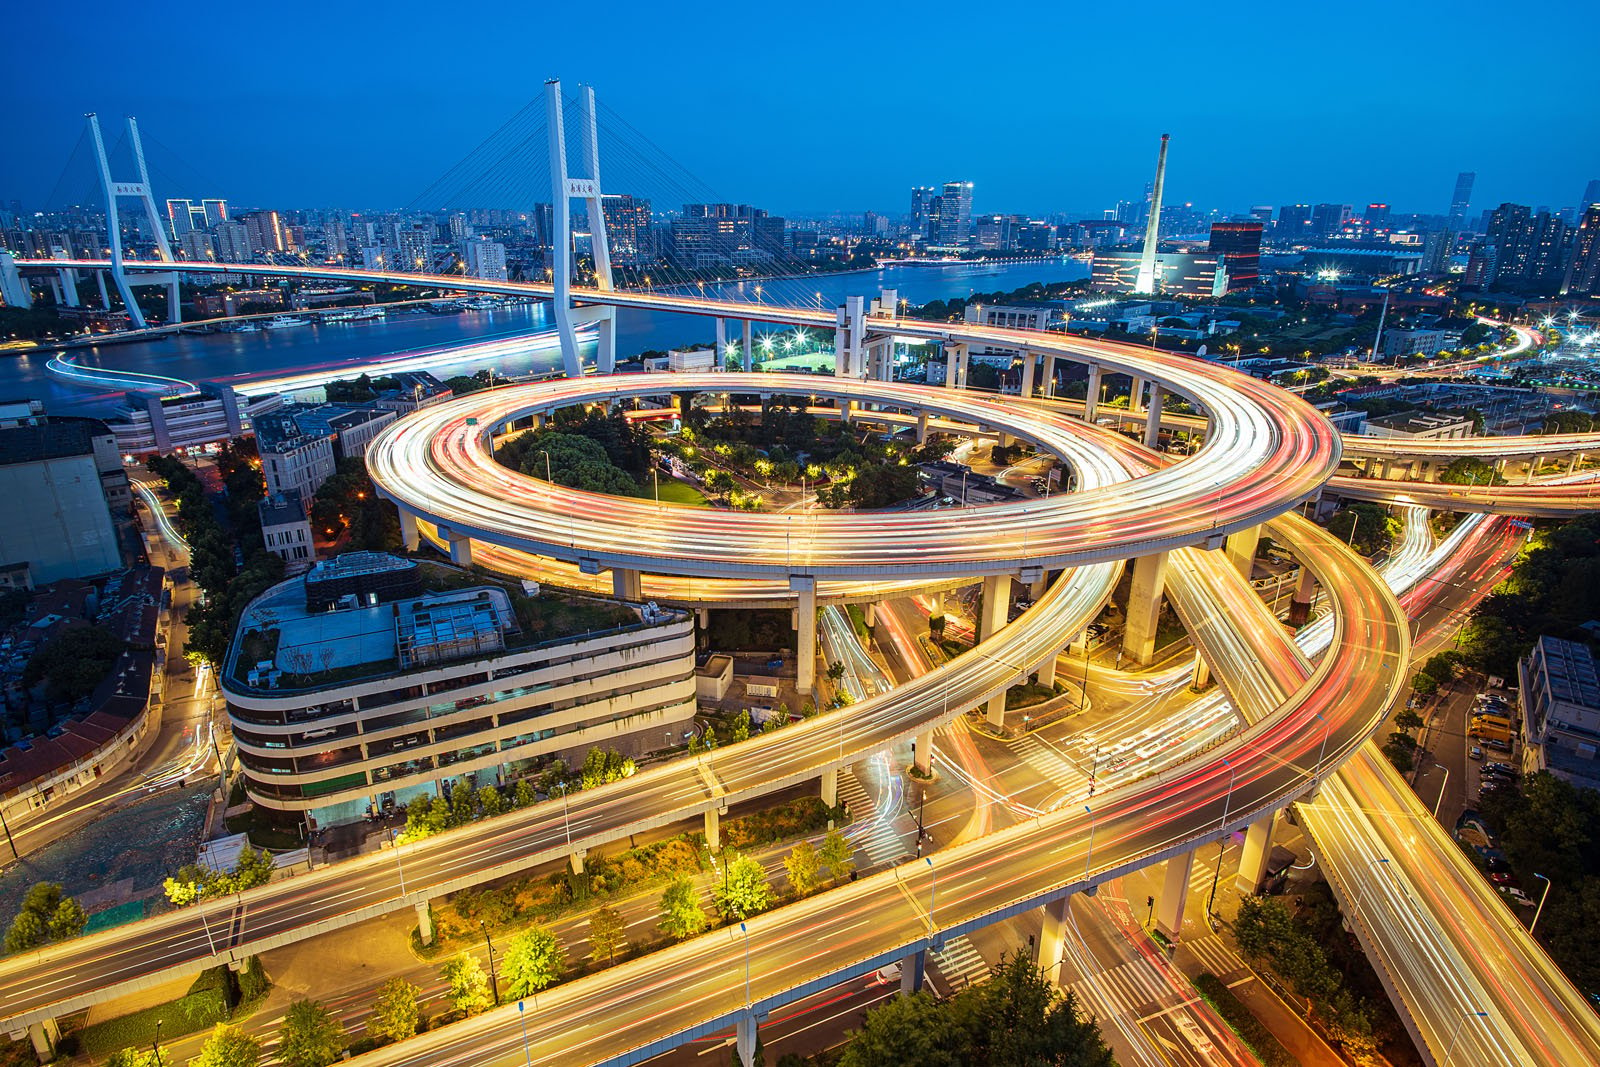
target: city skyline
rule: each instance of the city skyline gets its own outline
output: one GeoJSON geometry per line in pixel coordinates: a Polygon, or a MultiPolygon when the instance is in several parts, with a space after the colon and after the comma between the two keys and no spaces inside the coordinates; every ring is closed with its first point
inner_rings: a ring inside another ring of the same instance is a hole
{"type": "MultiPolygon", "coordinates": [[[[13,72],[5,140],[32,148],[0,160],[0,194],[33,210],[51,205],[87,111],[138,115],[149,135],[199,172],[178,178],[214,189],[162,187],[164,196],[218,195],[245,205],[403,207],[537,94],[547,74],[593,84],[611,108],[724,198],[800,215],[866,210],[901,212],[910,186],[955,180],[974,182],[974,211],[1088,213],[1138,195],[1148,179],[1156,136],[1173,134],[1169,201],[1242,212],[1255,203],[1389,202],[1396,212],[1446,213],[1456,173],[1475,170],[1474,211],[1506,201],[1569,209],[1600,170],[1600,147],[1571,133],[1584,127],[1580,102],[1593,96],[1594,76],[1576,57],[1577,43],[1552,42],[1542,77],[1514,85],[1459,69],[1459,56],[1475,54],[1492,8],[1476,5],[1381,12],[1388,22],[1367,31],[1428,46],[1414,62],[1417,80],[1449,87],[1449,104],[1393,86],[1394,52],[1347,55],[1330,31],[1328,61],[1339,68],[1328,89],[1274,83],[1273,71],[1305,54],[1297,42],[1320,25],[1233,15],[1207,21],[1176,7],[1158,13],[1164,38],[1181,41],[1205,33],[1212,43],[1170,77],[1131,78],[1134,48],[1074,49],[1072,41],[1127,33],[1111,16],[1063,16],[1039,6],[1009,13],[1059,49],[1040,64],[975,66],[970,74],[904,74],[896,63],[828,79],[810,62],[814,38],[757,12],[748,15],[765,51],[764,68],[795,66],[794,79],[749,84],[739,64],[711,64],[693,87],[665,85],[649,66],[583,56],[550,45],[538,22],[507,10],[483,21],[506,29],[473,51],[473,93],[465,100],[439,88],[452,83],[427,65],[365,65],[329,65],[320,50],[286,47],[269,64],[238,66],[221,50],[190,50],[188,81],[228,86],[220,92],[188,95],[143,86],[122,67],[91,63],[61,88],[13,72]],[[839,134],[852,127],[851,166],[837,166],[839,134]],[[1239,94],[1238,73],[1260,70],[1255,96],[1239,94]],[[704,98],[717,101],[714,113],[684,121],[685,111],[704,98]],[[730,143],[729,131],[750,130],[751,151],[730,143]],[[1220,86],[1210,94],[1181,88],[1191,78],[1220,86]],[[782,144],[760,132],[764,121],[782,126],[782,144]],[[1504,151],[1507,136],[1538,151],[1504,151]]],[[[159,53],[170,39],[167,26],[114,12],[110,36],[135,53],[159,53]]],[[[664,50],[694,49],[693,19],[659,18],[638,7],[632,24],[664,50]]],[[[411,23],[397,19],[358,30],[365,48],[386,56],[414,37],[411,23]]],[[[47,11],[29,10],[18,19],[32,40],[66,40],[79,27],[47,11]]],[[[933,47],[936,19],[894,25],[897,50],[933,47]]],[[[207,16],[207,33],[244,32],[248,16],[224,11],[207,16]]]]}

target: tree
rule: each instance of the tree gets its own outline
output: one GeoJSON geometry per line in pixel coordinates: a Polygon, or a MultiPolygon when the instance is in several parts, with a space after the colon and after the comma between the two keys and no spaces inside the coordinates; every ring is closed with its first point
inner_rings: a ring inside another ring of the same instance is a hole
{"type": "Polygon", "coordinates": [[[1414,693],[1424,698],[1431,697],[1436,694],[1439,688],[1439,682],[1431,676],[1422,672],[1417,672],[1412,679],[1412,688],[1414,693]]]}
{"type": "Polygon", "coordinates": [[[499,789],[488,785],[479,788],[477,795],[478,806],[484,817],[493,817],[503,813],[506,809],[505,800],[499,789]]]}
{"type": "Polygon", "coordinates": [[[463,951],[445,963],[441,974],[447,984],[447,998],[455,1009],[465,1015],[473,1015],[490,1007],[492,998],[488,976],[475,956],[463,951]]]}
{"type": "Polygon", "coordinates": [[[668,885],[661,898],[659,928],[681,941],[704,930],[708,924],[708,917],[701,903],[698,890],[693,879],[687,875],[682,875],[668,885]]]}
{"type": "Polygon", "coordinates": [[[7,953],[22,952],[42,944],[48,939],[48,931],[46,923],[32,910],[22,910],[15,918],[6,932],[4,946],[7,953]]]}
{"type": "Polygon", "coordinates": [[[275,866],[270,856],[265,850],[257,851],[246,846],[241,851],[232,871],[233,883],[232,890],[242,890],[266,884],[271,879],[275,866]]]}
{"type": "Polygon", "coordinates": [[[514,804],[518,809],[530,806],[536,802],[536,796],[535,791],[530,781],[525,778],[519,780],[516,785],[514,795],[514,804]]]}
{"type": "Polygon", "coordinates": [[[892,997],[868,1011],[861,1029],[850,1033],[839,1060],[839,1067],[896,1067],[903,1064],[914,1064],[918,1067],[963,1067],[967,1062],[951,1038],[948,1014],[928,992],[920,991],[910,996],[892,997]]]}
{"type": "Polygon", "coordinates": [[[790,884],[798,896],[807,896],[817,888],[820,880],[820,861],[817,849],[807,840],[802,840],[791,850],[784,863],[790,884]]]}
{"type": "Polygon", "coordinates": [[[598,962],[613,963],[617,950],[626,946],[626,926],[622,915],[614,908],[603,905],[592,914],[589,921],[589,938],[592,958],[598,962]]]}
{"type": "Polygon", "coordinates": [[[758,860],[728,850],[724,855],[724,880],[713,886],[713,899],[718,909],[726,915],[745,918],[770,908],[772,901],[772,891],[764,869],[758,860]]]}
{"type": "Polygon", "coordinates": [[[87,912],[75,898],[67,897],[60,901],[50,919],[48,925],[51,939],[57,941],[67,940],[81,935],[87,923],[87,912]]]}
{"type": "Polygon", "coordinates": [[[556,981],[565,969],[566,963],[564,950],[556,936],[544,927],[535,926],[514,936],[507,947],[503,964],[509,997],[519,998],[538,992],[556,981]]]}
{"type": "Polygon", "coordinates": [[[751,717],[748,709],[741,709],[735,718],[731,738],[735,743],[747,740],[750,736],[751,726],[751,717]]]}
{"type": "Polygon", "coordinates": [[[836,683],[842,679],[847,669],[846,665],[841,661],[835,661],[829,663],[826,669],[826,675],[831,682],[836,683]]]}
{"type": "Polygon", "coordinates": [[[286,1067],[328,1067],[339,1059],[346,1046],[345,1034],[336,1019],[320,1002],[311,1000],[297,1000],[290,1005],[280,1026],[278,1058],[286,1067]]]}
{"type": "Polygon", "coordinates": [[[840,830],[831,830],[825,836],[819,854],[820,863],[826,867],[834,880],[841,881],[851,875],[855,868],[852,849],[840,830]]]}
{"type": "Polygon", "coordinates": [[[1410,731],[1423,726],[1424,722],[1422,717],[1408,708],[1402,708],[1394,715],[1393,726],[1402,731],[1410,731]]]}
{"type": "Polygon", "coordinates": [[[237,1026],[219,1023],[215,1027],[203,1046],[198,1057],[190,1063],[190,1067],[256,1067],[260,1063],[262,1052],[260,1041],[237,1026]]]}
{"type": "Polygon", "coordinates": [[[158,1050],[141,1048],[124,1048],[114,1053],[108,1058],[106,1067],[172,1067],[172,1059],[166,1047],[158,1050]]]}
{"type": "Polygon", "coordinates": [[[374,1035],[395,1042],[406,1040],[418,1032],[421,1019],[418,988],[402,978],[396,977],[386,982],[380,989],[368,1027],[374,1035]]]}

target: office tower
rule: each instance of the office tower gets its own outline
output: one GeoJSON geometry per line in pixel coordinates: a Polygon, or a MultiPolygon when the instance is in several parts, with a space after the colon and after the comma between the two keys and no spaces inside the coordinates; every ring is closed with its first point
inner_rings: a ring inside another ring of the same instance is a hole
{"type": "Polygon", "coordinates": [[[1146,229],[1134,287],[1134,293],[1148,294],[1156,292],[1156,259],[1166,164],[1170,135],[1161,134],[1155,177],[1151,191],[1146,229]]]}
{"type": "Polygon", "coordinates": [[[1486,231],[1488,246],[1494,249],[1493,261],[1485,272],[1484,284],[1493,284],[1503,278],[1509,281],[1519,281],[1525,277],[1534,234],[1534,223],[1531,210],[1525,205],[1502,203],[1491,215],[1486,231]]]}
{"type": "Polygon", "coordinates": [[[651,200],[624,194],[608,194],[603,197],[602,207],[611,261],[616,266],[637,266],[651,263],[655,258],[655,247],[651,200]]]}
{"type": "Polygon", "coordinates": [[[945,182],[935,202],[935,214],[929,219],[928,242],[941,247],[965,247],[972,236],[972,182],[945,182]]]}
{"type": "Polygon", "coordinates": [[[1250,217],[1262,223],[1264,227],[1271,226],[1273,218],[1273,208],[1269,205],[1259,205],[1250,207],[1249,214],[1250,217]]]}
{"type": "Polygon", "coordinates": [[[1258,220],[1213,223],[1210,230],[1209,252],[1222,253],[1227,273],[1229,290],[1251,287],[1259,281],[1259,257],[1264,224],[1258,220]]]}
{"type": "Polygon", "coordinates": [[[324,241],[326,254],[329,259],[339,263],[345,262],[349,255],[349,243],[344,218],[339,214],[334,214],[327,217],[324,224],[324,241]]]}
{"type": "Polygon", "coordinates": [[[1311,207],[1306,204],[1296,204],[1294,205],[1284,205],[1279,208],[1277,227],[1277,233],[1286,235],[1292,238],[1310,233],[1311,207]]]}
{"type": "Polygon", "coordinates": [[[506,250],[503,244],[481,237],[464,242],[463,246],[466,272],[469,277],[487,280],[507,281],[506,250]]]}
{"type": "Polygon", "coordinates": [[[928,237],[930,220],[935,211],[936,191],[931,187],[914,187],[911,191],[911,200],[909,216],[909,229],[912,236],[924,238],[928,237]]]}
{"type": "Polygon", "coordinates": [[[226,201],[222,199],[202,199],[200,205],[205,217],[205,226],[209,229],[229,219],[226,201]]]}
{"type": "Polygon", "coordinates": [[[253,251],[272,253],[279,253],[285,251],[285,240],[278,212],[269,210],[250,212],[239,218],[249,233],[253,251]]]}
{"type": "Polygon", "coordinates": [[[1449,226],[1452,231],[1458,232],[1464,228],[1475,178],[1475,172],[1460,172],[1456,180],[1449,211],[1449,226]]]}
{"type": "Polygon", "coordinates": [[[465,213],[457,212],[449,216],[448,225],[451,241],[459,243],[470,239],[473,235],[473,230],[465,213]]]}
{"type": "Polygon", "coordinates": [[[1600,202],[1588,204],[1575,231],[1570,260],[1560,290],[1560,295],[1587,296],[1600,295],[1600,202]]]}
{"type": "Polygon", "coordinates": [[[1316,236],[1328,236],[1338,233],[1352,212],[1349,204],[1318,204],[1312,209],[1310,219],[1310,229],[1316,236]]]}
{"type": "Polygon", "coordinates": [[[180,241],[182,237],[193,229],[191,200],[183,199],[167,199],[166,204],[166,209],[169,225],[169,232],[174,241],[180,241]]]}
{"type": "Polygon", "coordinates": [[[1390,206],[1386,203],[1368,203],[1365,213],[1365,221],[1369,230],[1385,229],[1389,226],[1390,216],[1390,206]]]}

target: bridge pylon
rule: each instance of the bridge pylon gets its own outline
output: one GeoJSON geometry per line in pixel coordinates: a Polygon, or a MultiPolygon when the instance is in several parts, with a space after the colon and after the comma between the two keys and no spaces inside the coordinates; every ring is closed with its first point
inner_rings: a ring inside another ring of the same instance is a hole
{"type": "MultiPolygon", "coordinates": [[[[560,79],[550,79],[546,84],[553,219],[553,267],[554,307],[565,370],[569,377],[581,377],[583,370],[578,351],[571,292],[575,252],[572,239],[571,200],[580,199],[585,203],[592,239],[592,254],[596,288],[606,292],[614,289],[600,180],[598,136],[593,87],[582,86],[579,95],[581,150],[588,177],[574,177],[569,173],[560,79]]],[[[614,308],[593,305],[585,310],[585,317],[594,316],[599,329],[597,371],[603,375],[614,372],[616,353],[614,308]]]]}
{"type": "Polygon", "coordinates": [[[168,318],[171,324],[181,320],[178,274],[174,273],[141,275],[136,283],[125,273],[118,205],[119,198],[140,198],[147,219],[156,240],[158,257],[163,262],[174,262],[164,225],[153,197],[136,118],[127,116],[127,129],[138,175],[137,182],[113,181],[97,114],[92,112],[86,114],[105,200],[112,276],[134,328],[145,329],[146,322],[133,296],[132,284],[163,284],[167,286],[169,307],[168,318]]]}

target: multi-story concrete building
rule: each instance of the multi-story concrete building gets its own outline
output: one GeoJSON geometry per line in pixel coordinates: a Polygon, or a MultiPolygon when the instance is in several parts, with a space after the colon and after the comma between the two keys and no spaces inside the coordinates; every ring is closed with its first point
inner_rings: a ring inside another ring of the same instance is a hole
{"type": "Polygon", "coordinates": [[[37,400],[0,405],[0,498],[7,501],[8,517],[0,526],[0,567],[26,566],[30,585],[105,574],[124,565],[119,527],[128,516],[130,498],[129,486],[112,433],[104,423],[94,419],[48,417],[37,400]]]}
{"type": "Polygon", "coordinates": [[[1524,765],[1528,770],[1546,770],[1583,788],[1600,788],[1600,680],[1592,654],[1586,645],[1542,635],[1531,650],[1518,664],[1519,688],[1523,707],[1524,765]]]}
{"type": "Polygon", "coordinates": [[[1368,418],[1361,432],[1367,436],[1420,440],[1427,439],[1459,439],[1472,436],[1472,420],[1469,416],[1425,413],[1419,410],[1368,418]]]}
{"type": "Polygon", "coordinates": [[[364,455],[367,447],[382,429],[398,417],[398,412],[373,405],[288,405],[256,421],[256,440],[269,495],[298,490],[307,501],[334,471],[339,460],[364,455]]]}
{"type": "Polygon", "coordinates": [[[483,238],[464,241],[462,247],[467,277],[488,280],[505,281],[508,277],[505,245],[483,238]]]}
{"type": "Polygon", "coordinates": [[[585,600],[525,596],[516,588],[478,581],[467,572],[373,553],[352,553],[314,566],[306,575],[274,587],[245,610],[221,676],[249,797],[267,809],[303,813],[312,826],[339,825],[455,787],[510,781],[558,754],[574,764],[595,744],[641,753],[680,739],[695,711],[693,618],[687,613],[585,600]]]}
{"type": "Polygon", "coordinates": [[[120,455],[134,457],[161,454],[225,442],[252,432],[255,420],[284,406],[281,394],[249,396],[236,392],[224,383],[200,383],[193,393],[174,394],[145,391],[126,392],[118,410],[108,421],[120,455]]]}
{"type": "Polygon", "coordinates": [[[638,198],[625,194],[608,194],[601,200],[611,262],[619,266],[636,266],[648,264],[656,258],[651,202],[648,198],[638,198]]]}
{"type": "Polygon", "coordinates": [[[308,569],[315,555],[314,541],[305,498],[295,489],[270,495],[257,502],[264,544],[268,551],[284,559],[290,575],[308,569]]]}
{"type": "Polygon", "coordinates": [[[1437,354],[1444,346],[1445,335],[1442,330],[1393,328],[1385,332],[1383,340],[1383,354],[1386,358],[1393,359],[1409,356],[1430,357],[1437,354]]]}

